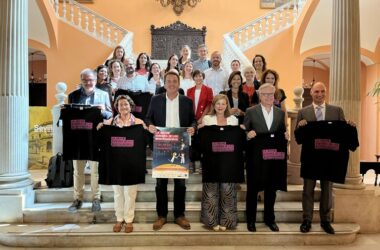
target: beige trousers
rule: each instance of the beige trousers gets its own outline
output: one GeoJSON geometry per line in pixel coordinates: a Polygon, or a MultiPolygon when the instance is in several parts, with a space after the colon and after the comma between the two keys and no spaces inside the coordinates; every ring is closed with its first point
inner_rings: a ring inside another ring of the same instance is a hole
{"type": "MultiPolygon", "coordinates": [[[[85,160],[73,160],[74,172],[74,199],[76,199],[83,200],[84,196],[85,175],[84,172],[85,166],[87,161],[85,160]]],[[[91,183],[92,199],[100,199],[100,190],[98,182],[98,162],[94,161],[88,161],[91,168],[91,183]]]]}
{"type": "Polygon", "coordinates": [[[121,186],[117,185],[113,185],[114,195],[114,202],[115,214],[118,222],[120,222],[124,221],[127,223],[132,223],[134,218],[136,199],[137,193],[137,189],[138,185],[121,186]]]}

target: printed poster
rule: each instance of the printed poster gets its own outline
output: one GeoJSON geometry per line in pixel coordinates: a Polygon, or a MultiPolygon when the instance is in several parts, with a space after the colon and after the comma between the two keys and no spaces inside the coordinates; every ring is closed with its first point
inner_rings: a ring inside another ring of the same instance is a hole
{"type": "Polygon", "coordinates": [[[51,109],[46,107],[29,107],[29,136],[28,167],[31,171],[31,169],[47,169],[50,157],[52,156],[52,143],[53,139],[52,126],[52,118],[51,109]]]}
{"type": "Polygon", "coordinates": [[[153,149],[152,178],[172,178],[185,179],[189,177],[189,148],[190,138],[187,132],[187,128],[173,128],[157,127],[158,131],[154,134],[153,149]]]}

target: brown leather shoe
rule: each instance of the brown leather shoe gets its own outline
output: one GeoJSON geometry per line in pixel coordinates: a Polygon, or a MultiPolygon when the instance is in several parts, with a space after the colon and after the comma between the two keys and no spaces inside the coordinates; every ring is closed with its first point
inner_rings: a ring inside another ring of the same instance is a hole
{"type": "Polygon", "coordinates": [[[119,221],[117,222],[116,223],[113,227],[113,232],[119,232],[121,231],[123,226],[125,222],[124,221],[120,222],[119,221]]]}
{"type": "Polygon", "coordinates": [[[166,218],[162,217],[158,217],[156,221],[154,222],[153,226],[153,230],[158,231],[156,230],[160,230],[167,221],[166,218]]]}
{"type": "Polygon", "coordinates": [[[125,233],[129,233],[133,232],[133,224],[131,223],[126,223],[125,228],[125,233]]]}
{"type": "Polygon", "coordinates": [[[175,223],[179,225],[182,228],[186,230],[190,230],[191,228],[189,221],[183,216],[179,216],[181,217],[176,218],[175,223]]]}

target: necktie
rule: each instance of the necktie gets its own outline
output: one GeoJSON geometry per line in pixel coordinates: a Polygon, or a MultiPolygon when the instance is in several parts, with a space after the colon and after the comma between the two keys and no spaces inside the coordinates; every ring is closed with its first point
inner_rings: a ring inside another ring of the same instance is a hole
{"type": "Polygon", "coordinates": [[[323,120],[323,115],[322,111],[323,107],[322,106],[318,106],[317,105],[315,114],[316,116],[316,120],[319,121],[323,120]]]}

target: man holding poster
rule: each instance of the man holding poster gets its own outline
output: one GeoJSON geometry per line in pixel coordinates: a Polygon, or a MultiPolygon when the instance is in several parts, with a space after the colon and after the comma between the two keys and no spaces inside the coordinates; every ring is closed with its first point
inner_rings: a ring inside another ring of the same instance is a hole
{"type": "MultiPolygon", "coordinates": [[[[159,129],[156,127],[175,128],[185,127],[189,137],[195,134],[196,122],[194,115],[192,100],[178,93],[180,85],[180,79],[177,71],[168,71],[164,77],[164,86],[167,92],[165,93],[157,95],[152,98],[146,119],[146,123],[150,133],[155,134],[159,129]]],[[[185,179],[181,178],[182,179],[174,179],[174,211],[175,223],[188,231],[190,228],[190,223],[185,217],[185,194],[186,192],[185,179]]],[[[167,221],[168,207],[168,199],[167,188],[168,178],[157,178],[156,191],[156,206],[158,217],[153,226],[153,230],[160,230],[167,221]]],[[[175,152],[174,149],[169,160],[180,162],[181,156],[181,151],[175,152]]],[[[179,145],[179,149],[181,149],[181,145],[179,145]]]]}

